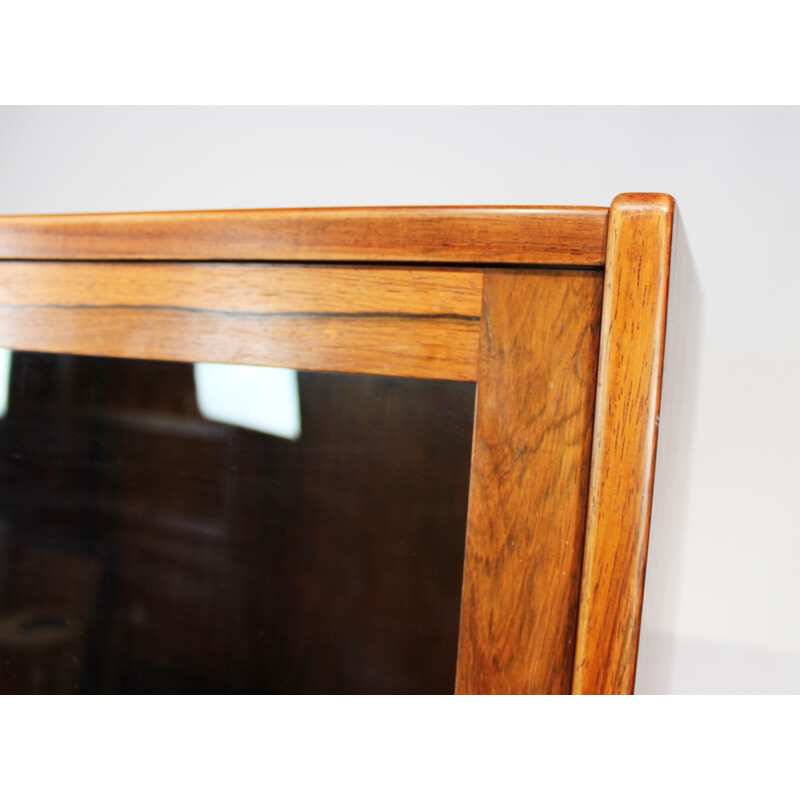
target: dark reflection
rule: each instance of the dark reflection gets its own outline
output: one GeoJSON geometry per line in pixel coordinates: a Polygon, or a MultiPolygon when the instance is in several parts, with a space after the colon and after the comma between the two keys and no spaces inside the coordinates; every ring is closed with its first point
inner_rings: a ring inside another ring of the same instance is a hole
{"type": "Polygon", "coordinates": [[[0,422],[0,688],[5,692],[396,692],[452,692],[454,680],[474,398],[474,384],[312,373],[298,375],[303,435],[295,441],[204,419],[198,410],[192,365],[19,353],[13,359],[7,414],[0,422]]]}

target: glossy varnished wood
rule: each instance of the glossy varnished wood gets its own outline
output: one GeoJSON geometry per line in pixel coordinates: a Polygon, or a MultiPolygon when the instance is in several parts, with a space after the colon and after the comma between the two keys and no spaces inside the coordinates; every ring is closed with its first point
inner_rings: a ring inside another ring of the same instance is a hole
{"type": "Polygon", "coordinates": [[[591,478],[573,691],[577,693],[632,693],[634,684],[650,516],[658,426],[674,201],[668,195],[620,195],[611,206],[606,271],[591,478]]]}
{"type": "Polygon", "coordinates": [[[441,269],[394,267],[334,267],[249,264],[42,262],[9,261],[0,265],[0,346],[25,350],[183,361],[209,361],[458,380],[475,380],[483,271],[472,269],[441,269]]]}
{"type": "Polygon", "coordinates": [[[631,692],[633,687],[651,501],[663,350],[673,200],[666,195],[621,195],[610,208],[398,208],[196,212],[0,218],[0,346],[24,350],[186,361],[214,361],[478,382],[457,682],[459,692],[631,692]]]}
{"type": "Polygon", "coordinates": [[[120,214],[0,217],[0,259],[117,260],[180,260],[203,261],[232,260],[451,263],[480,263],[600,266],[604,260],[607,219],[606,208],[554,207],[423,207],[419,208],[368,208],[288,209],[120,214]]]}
{"type": "Polygon", "coordinates": [[[459,648],[457,691],[461,693],[566,693],[570,691],[588,480],[602,287],[600,274],[572,272],[491,271],[485,277],[483,310],[459,648]]]}

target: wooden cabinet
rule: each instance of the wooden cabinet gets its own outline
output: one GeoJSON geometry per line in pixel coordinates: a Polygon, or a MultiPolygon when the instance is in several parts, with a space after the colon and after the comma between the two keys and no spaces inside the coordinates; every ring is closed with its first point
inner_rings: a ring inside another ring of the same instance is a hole
{"type": "MultiPolygon", "coordinates": [[[[276,691],[348,691],[347,679],[324,683],[330,675],[361,670],[363,690],[442,691],[441,678],[391,677],[393,665],[406,664],[403,676],[425,674],[425,662],[453,659],[457,692],[564,693],[632,692],[634,680],[652,490],[668,287],[673,201],[667,195],[622,195],[606,208],[459,208],[279,210],[0,218],[0,347],[34,353],[44,381],[52,353],[94,357],[92,368],[77,360],[62,377],[87,389],[101,374],[116,387],[157,361],[135,404],[106,398],[102,410],[83,397],[84,418],[103,431],[71,429],[76,448],[92,448],[96,470],[77,501],[49,513],[59,525],[81,525],[125,507],[127,517],[105,541],[118,561],[114,613],[103,622],[116,639],[116,659],[145,648],[153,661],[139,669],[170,670],[174,637],[185,637],[211,688],[253,690],[260,675],[275,667],[252,620],[253,584],[271,580],[285,598],[296,595],[296,625],[310,632],[303,642],[283,645],[284,666],[276,691]],[[385,511],[379,522],[363,522],[358,496],[338,488],[339,541],[350,540],[351,553],[376,548],[374,574],[354,570],[350,584],[336,580],[348,571],[348,559],[317,531],[315,483],[296,466],[288,470],[304,502],[289,502],[286,486],[272,483],[269,463],[308,465],[308,453],[275,443],[255,456],[244,432],[208,428],[184,390],[184,407],[164,408],[158,386],[166,370],[185,383],[192,361],[263,365],[305,370],[300,387],[322,403],[305,421],[315,432],[315,469],[322,470],[351,398],[374,431],[391,407],[363,401],[367,390],[389,397],[398,378],[425,379],[396,405],[397,431],[409,427],[399,408],[412,408],[426,447],[395,437],[388,462],[373,435],[351,450],[363,458],[347,474],[381,472],[395,491],[370,490],[385,511]],[[274,567],[310,559],[309,552],[333,566],[326,596],[318,602],[302,571],[274,567]],[[436,538],[429,523],[413,522],[416,507],[433,507],[442,496],[448,525],[466,526],[466,538],[436,538]],[[135,483],[101,458],[123,444],[150,468],[146,481],[135,483]],[[340,640],[354,632],[347,669],[329,655],[320,620],[329,616],[340,640]],[[291,519],[268,544],[254,532],[265,513],[259,502],[272,491],[275,519],[291,519]],[[201,497],[192,491],[206,462],[250,475],[209,484],[201,497]],[[474,430],[440,435],[449,408],[474,407],[474,430]],[[429,612],[456,624],[451,639],[417,632],[414,620],[429,612]],[[327,372],[371,376],[336,388],[327,372]],[[398,634],[379,654],[363,642],[380,642],[389,628],[398,634]],[[148,506],[147,479],[160,493],[158,506],[148,506]],[[415,464],[425,464],[428,477],[414,482],[415,464]],[[404,562],[413,581],[391,573],[404,562]],[[158,428],[170,430],[167,440],[149,439],[158,428]],[[460,610],[452,599],[462,575],[460,610]],[[155,614],[165,619],[157,628],[146,624],[155,614]],[[306,683],[286,678],[306,673],[306,683]]],[[[43,453],[36,476],[50,475],[49,497],[65,478],[43,453]]],[[[51,451],[65,448],[64,429],[58,429],[51,451]]],[[[24,408],[34,407],[35,386],[29,385],[24,408]]],[[[104,689],[121,692],[125,685],[111,681],[104,689]]]]}

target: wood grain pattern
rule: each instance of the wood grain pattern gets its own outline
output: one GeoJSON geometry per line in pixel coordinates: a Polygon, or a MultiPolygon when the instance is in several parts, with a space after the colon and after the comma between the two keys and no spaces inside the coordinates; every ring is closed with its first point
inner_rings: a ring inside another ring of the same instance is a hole
{"type": "Polygon", "coordinates": [[[632,693],[634,687],[657,439],[674,201],[668,195],[621,194],[611,206],[590,489],[573,693],[632,693]]]}
{"type": "Polygon", "coordinates": [[[622,195],[607,209],[534,207],[404,208],[193,212],[0,218],[0,346],[24,350],[186,361],[211,361],[479,382],[457,680],[459,692],[629,692],[633,690],[651,501],[664,340],[673,202],[667,195],[622,195]],[[547,271],[549,265],[584,267],[580,270],[547,271]],[[606,273],[588,271],[606,263],[606,273]]]}
{"type": "Polygon", "coordinates": [[[458,693],[569,693],[571,683],[589,469],[602,288],[601,275],[591,273],[487,271],[480,351],[457,680],[458,693]]]}
{"type": "Polygon", "coordinates": [[[475,380],[483,271],[388,267],[315,267],[257,264],[9,262],[0,264],[0,346],[21,350],[169,360],[255,364],[317,370],[461,380],[475,380]]]}
{"type": "Polygon", "coordinates": [[[600,266],[604,260],[608,209],[573,207],[477,207],[407,208],[358,208],[290,209],[0,217],[0,259],[119,260],[178,260],[205,261],[232,260],[449,263],[480,263],[600,266]]]}

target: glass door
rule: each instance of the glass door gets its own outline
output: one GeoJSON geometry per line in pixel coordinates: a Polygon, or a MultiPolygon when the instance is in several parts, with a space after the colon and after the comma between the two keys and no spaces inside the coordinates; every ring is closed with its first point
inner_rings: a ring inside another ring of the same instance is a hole
{"type": "Polygon", "coordinates": [[[5,692],[168,693],[182,692],[329,693],[451,693],[454,687],[475,393],[475,383],[22,352],[5,353],[0,381],[0,550],[0,689],[5,692]]]}

